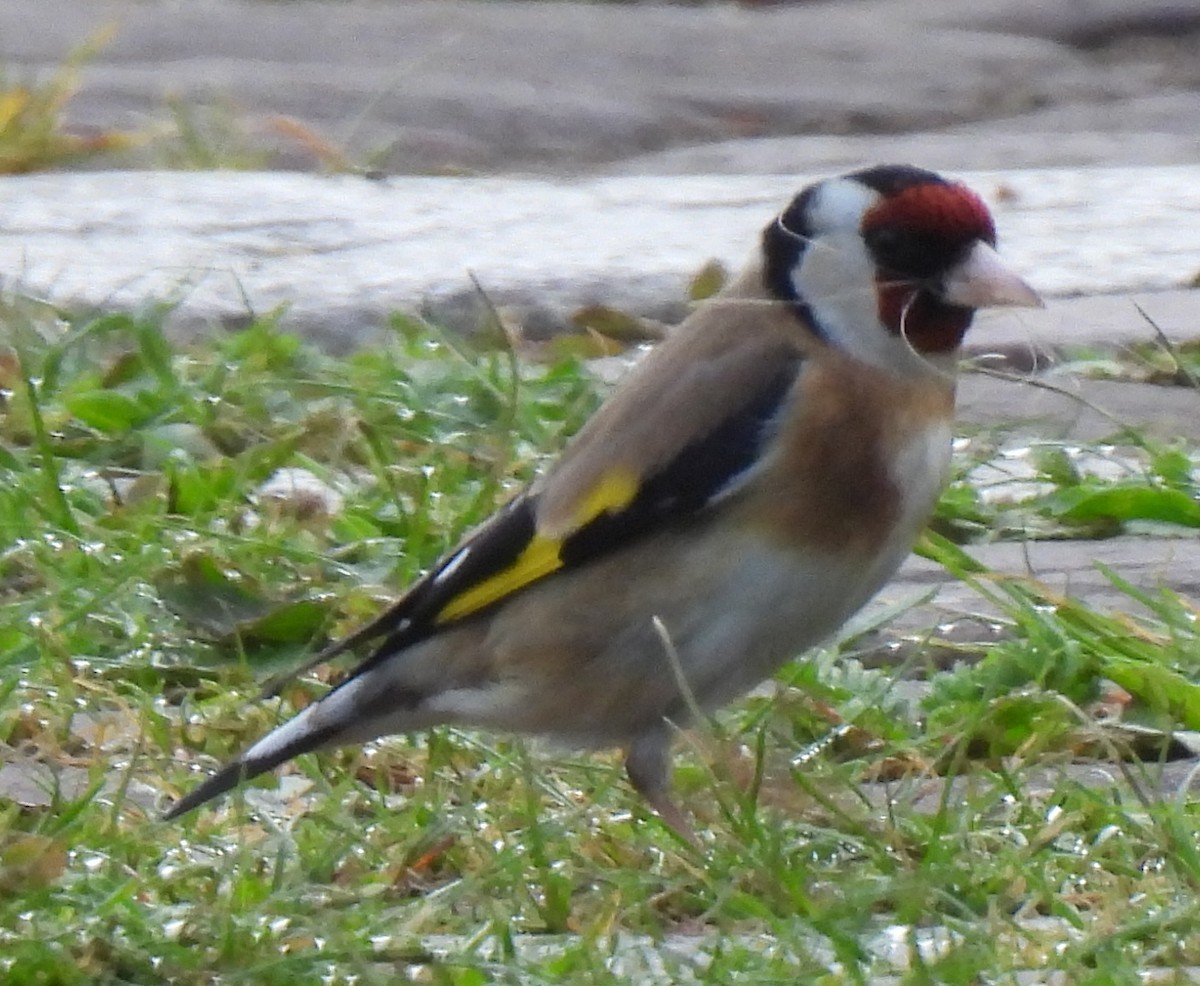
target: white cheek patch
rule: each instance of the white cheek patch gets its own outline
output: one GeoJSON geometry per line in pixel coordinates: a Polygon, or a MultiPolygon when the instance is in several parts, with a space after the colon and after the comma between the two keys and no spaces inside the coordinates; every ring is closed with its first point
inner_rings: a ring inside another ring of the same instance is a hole
{"type": "Polygon", "coordinates": [[[860,182],[843,178],[835,178],[823,182],[809,204],[808,215],[813,233],[817,236],[827,233],[848,232],[857,234],[861,220],[865,212],[880,201],[881,195],[860,182]]]}
{"type": "Polygon", "coordinates": [[[804,300],[812,314],[819,332],[836,345],[856,355],[865,355],[864,351],[884,342],[885,332],[879,322],[874,265],[857,230],[850,232],[828,233],[816,237],[802,256],[800,263],[791,275],[796,295],[804,300]]]}
{"type": "MultiPolygon", "coordinates": [[[[861,183],[843,178],[835,178],[822,183],[809,204],[807,218],[812,237],[798,267],[791,272],[793,287],[819,317],[823,315],[835,323],[866,318],[874,322],[876,301],[874,295],[874,266],[860,234],[860,226],[863,214],[880,200],[879,194],[861,183]]],[[[841,325],[822,325],[835,336],[841,336],[841,325]]]]}
{"type": "Polygon", "coordinates": [[[847,305],[867,294],[872,312],[876,304],[875,291],[875,267],[860,236],[854,233],[827,233],[814,238],[792,274],[793,282],[799,296],[811,306],[824,304],[847,305]]]}

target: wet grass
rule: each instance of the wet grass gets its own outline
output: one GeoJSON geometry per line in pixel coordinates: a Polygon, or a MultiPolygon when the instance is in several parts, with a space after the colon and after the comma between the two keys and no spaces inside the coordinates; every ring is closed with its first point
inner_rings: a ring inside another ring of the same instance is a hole
{"type": "Polygon", "coordinates": [[[599,403],[606,388],[576,355],[529,363],[498,347],[467,348],[420,324],[397,318],[389,343],[338,360],[279,332],[270,318],[194,349],[166,342],[161,311],[83,319],[10,296],[0,315],[0,911],[0,971],[9,983],[385,983],[865,982],[885,973],[910,983],[1008,982],[1016,969],[1063,969],[1074,983],[1133,982],[1143,968],[1200,965],[1200,811],[1179,785],[1190,738],[1176,730],[1200,728],[1200,649],[1194,603],[1122,583],[1129,611],[1104,614],[1022,578],[980,570],[967,543],[996,538],[1171,530],[1194,540],[1197,450],[1122,433],[1102,447],[1013,449],[1001,435],[972,435],[924,549],[993,603],[1000,632],[991,644],[957,644],[962,664],[910,690],[914,667],[864,668],[865,626],[784,669],[774,682],[679,741],[676,779],[702,845],[687,846],[641,807],[613,755],[575,756],[502,737],[445,730],[306,759],[172,825],[157,812],[207,770],[320,693],[339,671],[319,668],[266,704],[253,701],[262,681],[368,617],[539,468],[599,403]],[[980,468],[1010,469],[1023,463],[1011,487],[980,468]],[[1120,465],[1118,475],[1094,470],[1092,455],[1120,465]]]}

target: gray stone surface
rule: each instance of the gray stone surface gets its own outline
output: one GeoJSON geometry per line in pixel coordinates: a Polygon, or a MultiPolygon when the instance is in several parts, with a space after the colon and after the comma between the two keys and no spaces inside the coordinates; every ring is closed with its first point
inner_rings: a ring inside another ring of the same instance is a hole
{"type": "MultiPolygon", "coordinates": [[[[957,418],[962,424],[993,428],[1001,424],[1009,436],[1073,442],[1095,442],[1105,440],[1127,427],[1166,442],[1184,438],[1200,443],[1200,394],[1187,387],[1114,380],[1093,380],[1069,374],[1042,375],[1013,373],[1008,380],[971,372],[960,378],[957,418]]],[[[1191,323],[1193,333],[1200,333],[1200,304],[1196,305],[1191,323]]],[[[1115,304],[1125,299],[1112,299],[1115,304]]]]}
{"type": "MultiPolygon", "coordinates": [[[[939,564],[913,555],[858,619],[859,630],[849,627],[853,656],[867,667],[903,669],[904,678],[892,685],[913,706],[927,695],[930,670],[946,669],[977,656],[980,648],[1009,638],[1012,621],[992,600],[1004,595],[986,596],[966,583],[952,578],[939,564]],[[891,617],[877,626],[879,614],[891,617]]],[[[1114,572],[1140,592],[1154,597],[1164,590],[1194,601],[1200,597],[1200,531],[1180,529],[1157,536],[1121,536],[1103,540],[1031,540],[967,546],[966,551],[994,574],[981,584],[992,590],[991,578],[1028,577],[1043,585],[1049,597],[1069,596],[1100,612],[1133,614],[1154,619],[1141,602],[1115,585],[1105,570],[1114,572]]]]}
{"type": "MultiPolygon", "coordinates": [[[[574,3],[271,3],[219,0],[183,3],[118,0],[0,0],[0,55],[19,71],[46,71],[99,26],[115,23],[119,33],[86,70],[84,87],[69,111],[79,125],[141,128],[166,121],[165,96],[226,106],[278,152],[275,161],[311,167],[314,159],[297,143],[280,137],[270,118],[283,114],[304,122],[361,161],[374,155],[389,170],[521,167],[571,169],[684,145],[747,137],[950,132],[931,164],[988,168],[1011,166],[1011,141],[977,140],[996,130],[1041,136],[1024,142],[1023,164],[1077,162],[1168,163],[1197,151],[1199,6],[1188,0],[1092,0],[1063,4],[1016,0],[967,5],[959,0],[843,0],[837,3],[686,7],[574,3]],[[1102,135],[1089,151],[1081,140],[1065,151],[1056,148],[1062,133],[1102,135]],[[955,127],[984,126],[954,140],[955,127]]],[[[827,166],[798,144],[788,170],[827,166]]]]}
{"type": "MultiPolygon", "coordinates": [[[[968,552],[993,572],[1033,577],[1050,590],[1081,599],[1091,607],[1111,612],[1137,609],[1129,596],[1118,589],[1102,570],[1106,566],[1143,591],[1154,593],[1164,587],[1190,598],[1200,598],[1200,534],[1181,530],[1178,537],[1146,537],[1124,536],[1101,540],[1076,541],[1056,540],[1009,542],[970,546],[968,552]]],[[[883,602],[912,598],[921,592],[937,589],[937,595],[929,607],[903,616],[900,627],[916,629],[966,618],[981,618],[982,623],[994,617],[998,611],[985,599],[963,582],[948,580],[942,566],[913,555],[880,597],[883,602]]]]}
{"type": "MultiPolygon", "coordinates": [[[[0,276],[5,284],[72,306],[133,307],[149,299],[177,299],[174,325],[186,333],[244,321],[248,314],[288,305],[285,323],[338,350],[371,340],[391,310],[432,310],[443,323],[469,328],[484,316],[472,273],[494,302],[509,309],[535,333],[560,326],[578,306],[599,300],[638,314],[674,318],[683,314],[686,281],[713,256],[736,268],[749,256],[761,228],[810,176],[629,177],[565,180],[506,178],[399,178],[376,182],[357,177],[268,173],[94,172],[0,178],[0,276]]],[[[1200,273],[1200,166],[1154,168],[1056,169],[968,174],[965,178],[994,203],[1005,256],[1048,297],[1104,291],[1136,292],[1166,331],[1181,339],[1195,334],[1200,293],[1176,290],[1200,273]]],[[[1150,330],[1128,301],[1112,298],[1054,302],[1045,310],[986,314],[971,344],[1016,354],[1069,342],[1150,338],[1150,330]]]]}
{"type": "MultiPolygon", "coordinates": [[[[744,138],[696,144],[633,156],[609,166],[608,172],[618,174],[765,174],[798,171],[841,171],[875,161],[911,161],[936,170],[1016,168],[1194,164],[1200,157],[1200,99],[1193,92],[1153,98],[1145,101],[1179,116],[1172,121],[1192,120],[1190,135],[1163,130],[1092,130],[1091,113],[1073,108],[1026,114],[1019,117],[901,134],[861,134],[744,138]]],[[[1106,116],[1110,127],[1117,117],[1106,116]]]]}

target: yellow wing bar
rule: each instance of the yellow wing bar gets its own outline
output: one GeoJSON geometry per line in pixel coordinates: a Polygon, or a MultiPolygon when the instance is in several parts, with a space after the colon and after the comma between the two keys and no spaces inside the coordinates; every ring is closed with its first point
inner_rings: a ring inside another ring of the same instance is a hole
{"type": "MultiPolygon", "coordinates": [[[[443,624],[466,617],[545,577],[562,567],[561,550],[565,537],[548,538],[535,533],[512,564],[464,590],[453,598],[438,612],[436,623],[443,624]]],[[[608,473],[579,504],[568,537],[602,514],[619,512],[635,499],[639,486],[636,477],[627,470],[619,469],[608,473]]]]}

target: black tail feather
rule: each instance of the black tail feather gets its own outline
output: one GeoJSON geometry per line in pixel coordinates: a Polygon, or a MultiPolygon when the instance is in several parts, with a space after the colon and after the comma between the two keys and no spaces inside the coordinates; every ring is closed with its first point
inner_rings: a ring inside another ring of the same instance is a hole
{"type": "MultiPolygon", "coordinates": [[[[221,768],[217,772],[172,805],[161,815],[164,821],[173,820],[234,788],[244,781],[258,776],[301,754],[313,751],[323,746],[341,730],[335,726],[300,735],[293,742],[286,744],[264,756],[249,758],[244,754],[221,768]]],[[[279,728],[288,728],[290,722],[279,728]]]]}
{"type": "Polygon", "coordinates": [[[173,804],[161,815],[164,821],[172,820],[227,792],[241,783],[270,768],[266,766],[259,770],[254,770],[250,764],[236,761],[222,767],[219,771],[173,804]]]}

